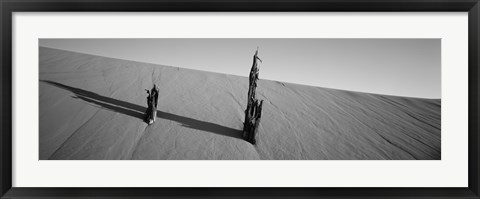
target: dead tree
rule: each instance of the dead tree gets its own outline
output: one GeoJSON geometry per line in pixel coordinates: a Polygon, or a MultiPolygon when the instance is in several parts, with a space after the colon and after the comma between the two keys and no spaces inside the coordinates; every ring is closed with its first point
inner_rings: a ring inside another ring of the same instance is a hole
{"type": "Polygon", "coordinates": [[[145,115],[145,122],[148,124],[152,124],[154,122],[153,117],[153,99],[154,99],[152,94],[149,89],[145,89],[147,93],[147,109],[145,115]]]}
{"type": "Polygon", "coordinates": [[[155,122],[157,113],[158,97],[159,88],[154,84],[153,88],[151,90],[145,89],[146,90],[148,95],[147,98],[147,108],[145,116],[145,122],[149,124],[151,124],[155,122]]]}
{"type": "Polygon", "coordinates": [[[263,103],[263,99],[259,102],[256,98],[256,92],[257,82],[259,74],[258,61],[263,62],[258,56],[258,47],[253,59],[253,64],[250,72],[249,79],[249,85],[247,107],[245,111],[245,116],[243,132],[243,138],[254,145],[256,143],[256,139],[255,139],[258,128],[260,122],[261,112],[263,103]]]}
{"type": "Polygon", "coordinates": [[[153,122],[157,121],[156,120],[157,112],[158,100],[159,90],[155,83],[152,89],[151,88],[152,102],[153,100],[152,114],[153,122]]]}

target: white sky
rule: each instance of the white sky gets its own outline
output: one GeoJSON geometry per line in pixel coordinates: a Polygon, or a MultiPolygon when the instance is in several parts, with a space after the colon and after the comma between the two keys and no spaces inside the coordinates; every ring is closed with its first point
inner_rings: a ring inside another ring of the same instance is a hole
{"type": "Polygon", "coordinates": [[[41,46],[129,60],[165,65],[244,76],[248,76],[252,64],[254,51],[259,46],[259,57],[264,61],[260,65],[260,78],[293,83],[363,92],[402,96],[429,98],[441,98],[441,39],[436,39],[40,39],[39,44],[41,46]]]}

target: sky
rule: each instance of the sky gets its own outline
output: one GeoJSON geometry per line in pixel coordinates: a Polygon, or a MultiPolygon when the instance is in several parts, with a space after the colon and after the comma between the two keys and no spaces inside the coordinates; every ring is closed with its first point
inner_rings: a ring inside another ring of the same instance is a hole
{"type": "Polygon", "coordinates": [[[151,39],[39,39],[40,46],[142,62],[243,76],[248,77],[257,46],[259,50],[258,56],[264,61],[260,65],[260,79],[272,80],[321,87],[389,95],[441,99],[441,39],[331,39],[309,38],[293,38],[277,39],[261,38],[255,39],[245,38],[207,39],[201,38],[161,39],[153,38],[151,39]]]}

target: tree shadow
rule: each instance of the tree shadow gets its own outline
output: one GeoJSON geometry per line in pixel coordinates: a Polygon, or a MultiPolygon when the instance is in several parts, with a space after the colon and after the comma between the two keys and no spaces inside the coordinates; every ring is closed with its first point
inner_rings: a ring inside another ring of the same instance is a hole
{"type": "MultiPolygon", "coordinates": [[[[143,121],[144,119],[147,108],[142,106],[127,102],[96,94],[96,93],[73,87],[56,82],[51,81],[47,80],[39,80],[41,81],[60,88],[71,91],[75,94],[74,98],[82,100],[92,104],[95,104],[101,107],[139,119],[143,121]]],[[[195,129],[202,131],[210,132],[221,135],[242,139],[242,131],[235,129],[212,123],[198,120],[178,115],[157,110],[157,118],[165,119],[177,122],[183,126],[188,128],[195,129]]]]}

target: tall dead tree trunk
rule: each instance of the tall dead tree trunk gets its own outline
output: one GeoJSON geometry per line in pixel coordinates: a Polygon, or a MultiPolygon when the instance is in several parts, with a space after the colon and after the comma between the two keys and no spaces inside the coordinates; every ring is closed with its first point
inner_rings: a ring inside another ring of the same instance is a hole
{"type": "Polygon", "coordinates": [[[259,102],[256,98],[256,91],[258,76],[259,76],[258,61],[263,62],[258,56],[258,48],[253,58],[253,64],[250,72],[249,79],[249,85],[247,107],[245,111],[245,116],[243,132],[243,138],[252,144],[256,144],[256,135],[260,121],[261,113],[263,103],[263,99],[259,102]]]}

